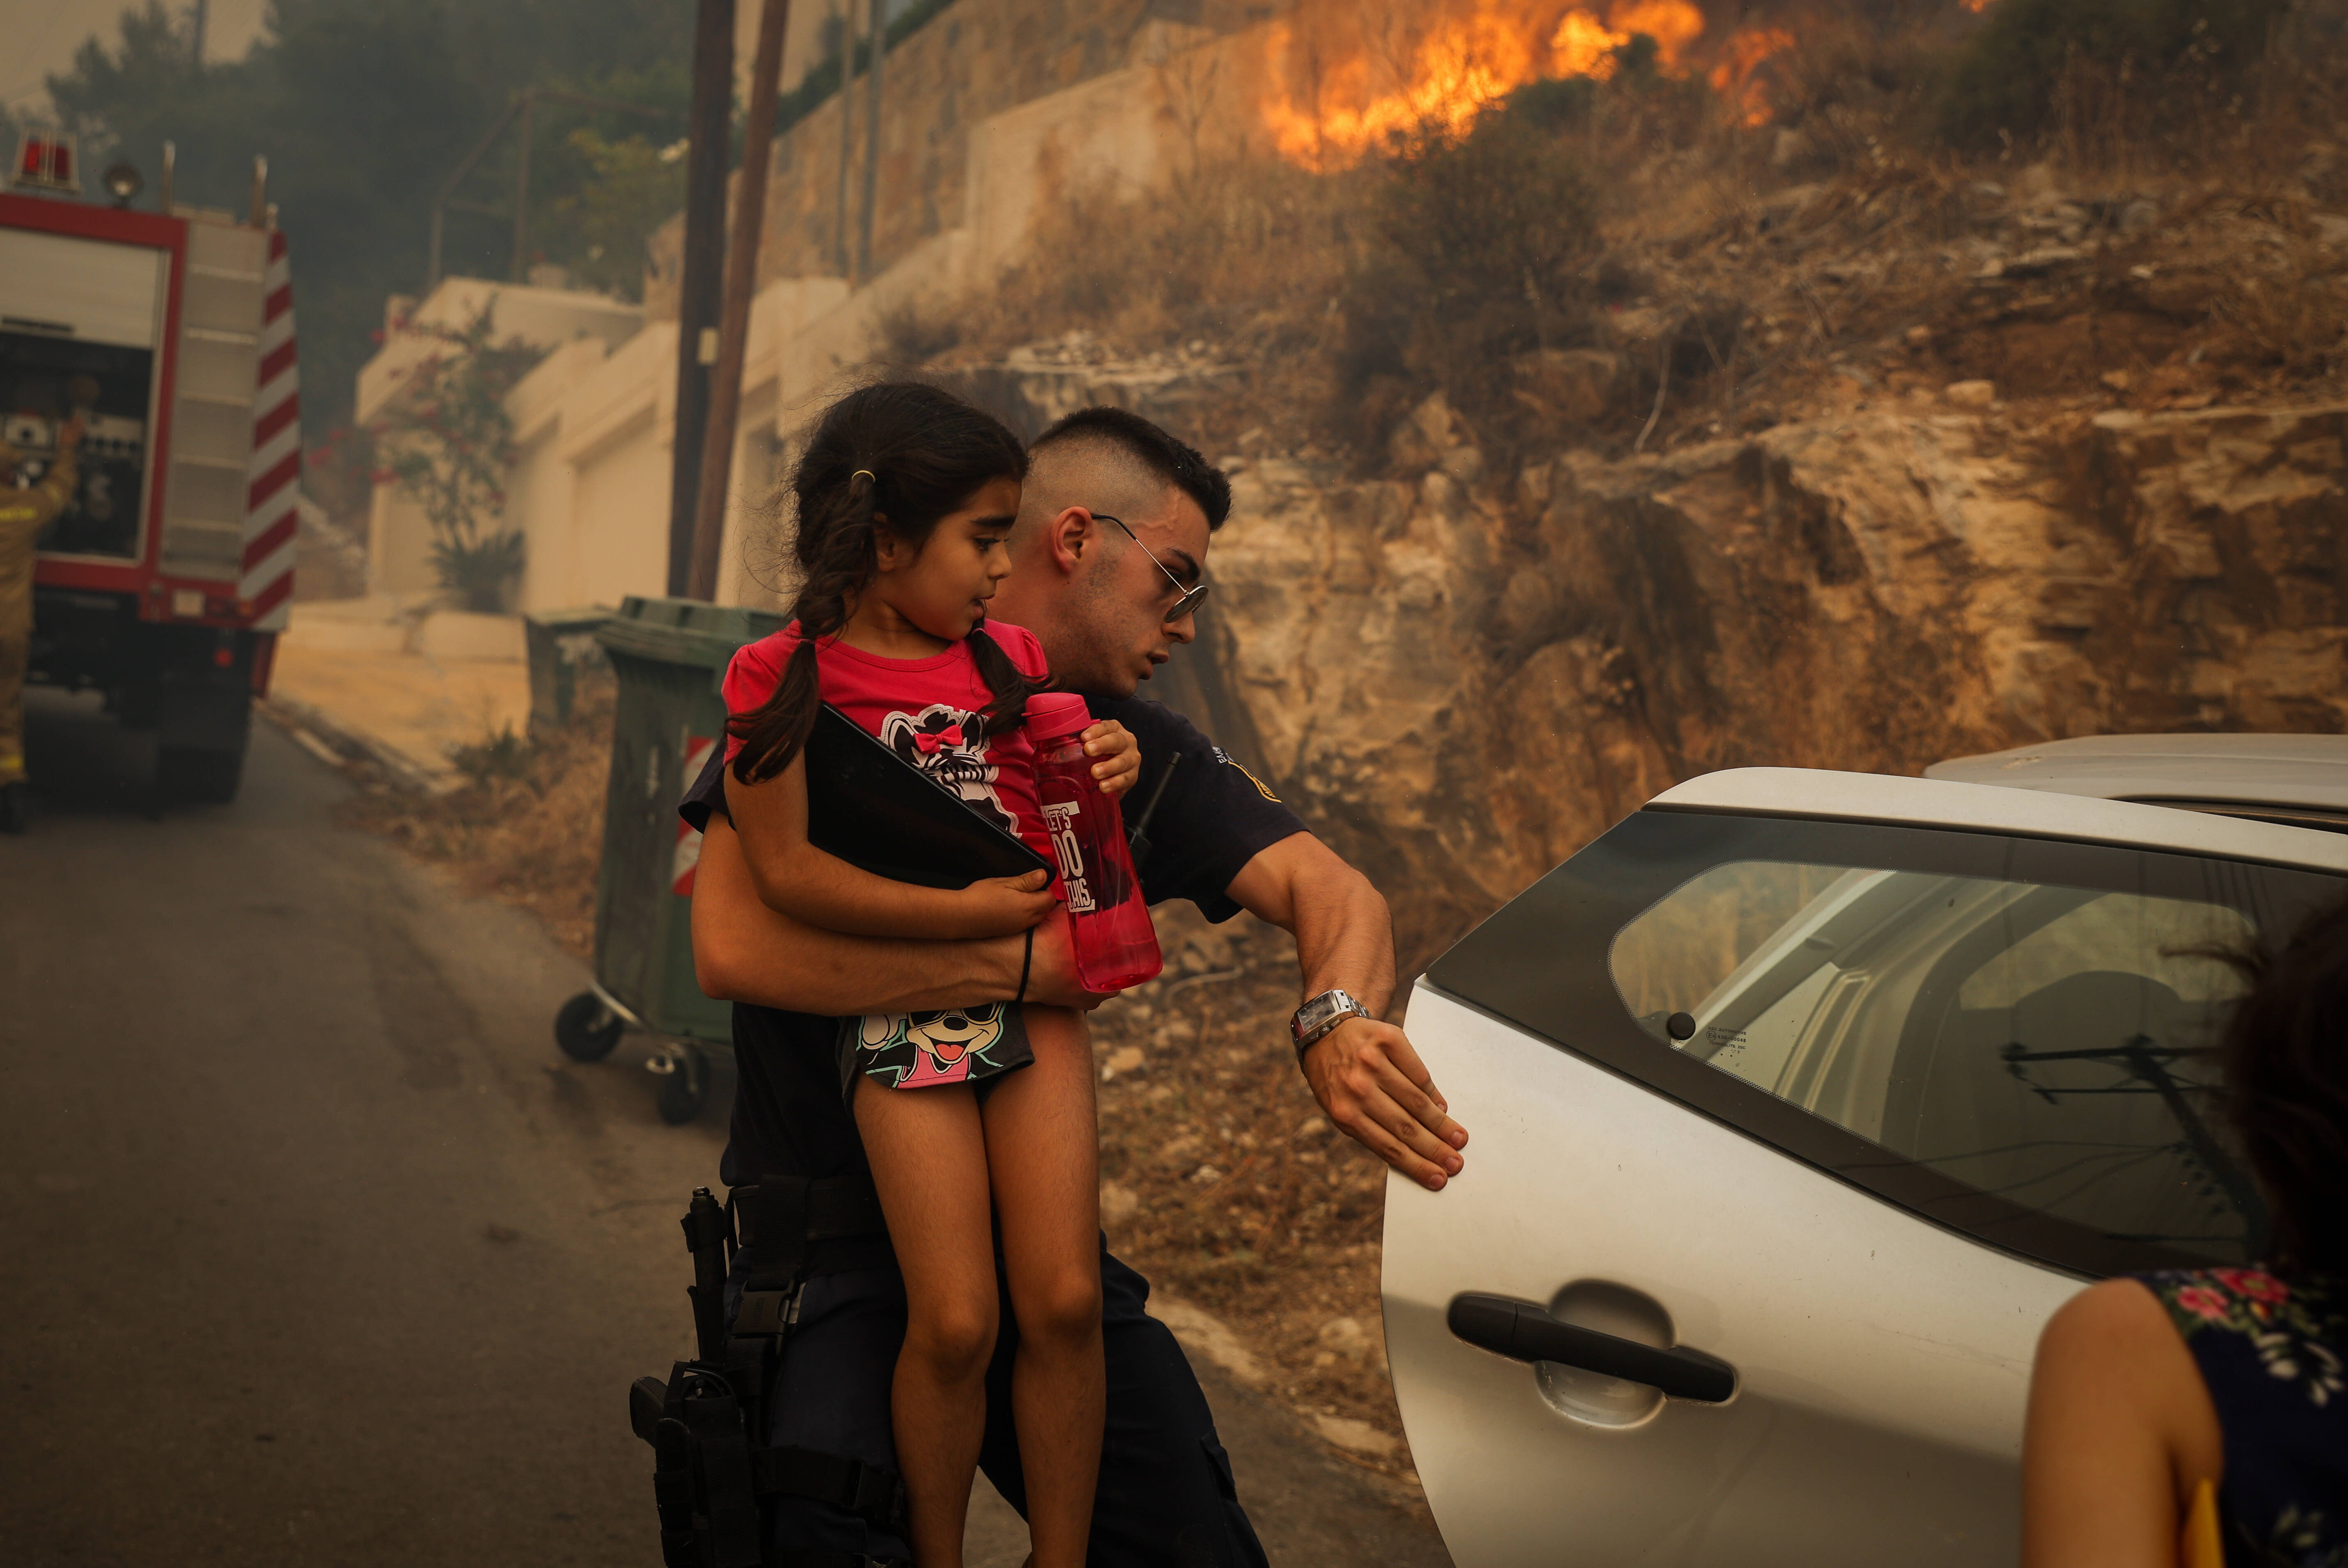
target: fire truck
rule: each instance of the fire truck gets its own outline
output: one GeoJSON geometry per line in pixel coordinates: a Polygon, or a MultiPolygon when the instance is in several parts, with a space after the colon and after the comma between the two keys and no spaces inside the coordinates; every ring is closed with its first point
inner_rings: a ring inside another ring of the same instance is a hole
{"type": "Polygon", "coordinates": [[[84,199],[74,138],[34,132],[22,136],[0,211],[0,433],[26,457],[17,482],[37,482],[68,419],[83,420],[77,494],[37,541],[31,680],[74,689],[97,689],[123,725],[154,733],[157,788],[162,799],[226,801],[238,790],[252,699],[267,689],[276,635],[285,626],[294,578],[302,450],[287,245],[264,199],[265,165],[257,160],[251,209],[245,216],[173,204],[167,146],[159,211],[131,209],[141,178],[126,163],[108,169],[104,185],[115,201],[84,199]]]}

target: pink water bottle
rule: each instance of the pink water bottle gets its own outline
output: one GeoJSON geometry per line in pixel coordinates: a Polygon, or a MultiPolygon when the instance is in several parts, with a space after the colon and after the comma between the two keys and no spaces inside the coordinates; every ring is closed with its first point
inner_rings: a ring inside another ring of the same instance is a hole
{"type": "Polygon", "coordinates": [[[1080,735],[1094,722],[1082,698],[1072,694],[1048,693],[1030,699],[1025,718],[1035,750],[1038,790],[1059,869],[1071,923],[1076,967],[1084,989],[1097,994],[1114,993],[1145,982],[1161,971],[1162,959],[1124,834],[1118,803],[1101,790],[1090,772],[1095,761],[1085,754],[1080,735]]]}

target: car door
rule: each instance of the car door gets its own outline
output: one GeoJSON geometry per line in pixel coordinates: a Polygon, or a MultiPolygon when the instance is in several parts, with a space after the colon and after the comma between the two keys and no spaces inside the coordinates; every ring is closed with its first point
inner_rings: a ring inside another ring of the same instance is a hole
{"type": "Polygon", "coordinates": [[[2018,1550],[2017,1459],[2031,1356],[2044,1318],[2085,1281],[2117,1272],[2244,1259],[2255,1253],[2263,1215],[2209,1102],[2211,1036],[2240,983],[2222,957],[2348,890],[2348,843],[2336,836],[2140,806],[1904,779],[1754,769],[1708,777],[1666,793],[1532,887],[1434,965],[1410,1003],[1411,1036],[1471,1136],[1466,1172],[1440,1193],[1390,1184],[1383,1274],[1390,1359],[1411,1449],[1436,1518],[1461,1568],[1524,1563],[2004,1564],[2018,1550]]]}

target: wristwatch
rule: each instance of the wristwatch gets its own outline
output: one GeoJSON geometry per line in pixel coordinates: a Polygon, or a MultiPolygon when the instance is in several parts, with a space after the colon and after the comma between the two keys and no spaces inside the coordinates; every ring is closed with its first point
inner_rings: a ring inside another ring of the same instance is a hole
{"type": "Polygon", "coordinates": [[[1345,1019],[1352,1017],[1371,1018],[1371,1013],[1359,1000],[1342,989],[1332,988],[1309,998],[1293,1014],[1291,1024],[1292,1034],[1298,1057],[1345,1019]]]}

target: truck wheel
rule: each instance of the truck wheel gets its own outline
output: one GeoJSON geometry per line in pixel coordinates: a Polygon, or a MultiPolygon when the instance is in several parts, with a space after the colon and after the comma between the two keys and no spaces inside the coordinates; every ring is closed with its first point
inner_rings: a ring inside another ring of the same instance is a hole
{"type": "Polygon", "coordinates": [[[157,783],[159,792],[167,801],[217,804],[232,801],[239,789],[244,755],[242,748],[227,751],[182,748],[162,748],[157,754],[157,783]]]}
{"type": "Polygon", "coordinates": [[[592,992],[576,995],[564,1004],[554,1017],[554,1037],[559,1047],[568,1057],[582,1062],[601,1061],[613,1051],[623,1032],[624,1023],[592,992]]]}
{"type": "Polygon", "coordinates": [[[657,1112],[664,1122],[675,1127],[692,1122],[700,1115],[708,1097],[709,1069],[706,1057],[695,1047],[679,1043],[672,1046],[669,1054],[673,1069],[664,1076],[656,1104],[657,1112]]]}

